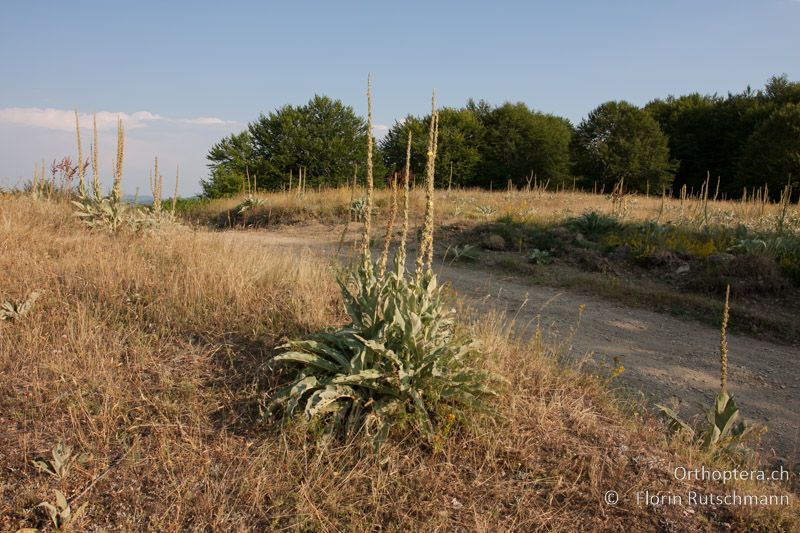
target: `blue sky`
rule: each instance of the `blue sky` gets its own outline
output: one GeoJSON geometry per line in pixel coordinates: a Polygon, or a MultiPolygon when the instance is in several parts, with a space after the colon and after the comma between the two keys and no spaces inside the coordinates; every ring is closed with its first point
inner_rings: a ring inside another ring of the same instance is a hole
{"type": "MultiPolygon", "coordinates": [[[[122,115],[128,125],[125,191],[147,190],[147,171],[157,154],[167,182],[180,164],[183,195],[196,193],[206,172],[205,154],[212,143],[258,116],[286,103],[301,104],[317,93],[339,98],[364,114],[366,73],[373,72],[375,124],[386,127],[408,113],[426,113],[431,89],[436,87],[440,105],[460,106],[470,97],[491,102],[523,101],[535,109],[562,115],[577,123],[595,106],[610,99],[625,99],[641,106],[655,97],[692,92],[721,93],[761,87],[770,75],[783,73],[800,80],[800,0],[729,0],[493,2],[236,2],[115,2],[11,0],[0,3],[0,185],[14,185],[30,177],[35,162],[75,153],[71,110],[100,114],[101,168],[111,168],[114,117],[122,115]]],[[[90,122],[88,114],[83,119],[85,146],[90,122]]]]}

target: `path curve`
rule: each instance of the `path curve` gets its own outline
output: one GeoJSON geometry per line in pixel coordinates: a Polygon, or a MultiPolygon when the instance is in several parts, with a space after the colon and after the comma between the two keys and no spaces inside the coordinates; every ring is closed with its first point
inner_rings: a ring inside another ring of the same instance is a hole
{"type": "MultiPolygon", "coordinates": [[[[580,324],[572,337],[570,354],[576,361],[589,357],[593,360],[618,358],[626,370],[614,381],[642,392],[648,401],[655,403],[679,401],[687,413],[697,413],[700,406],[710,406],[719,384],[719,330],[697,321],[626,306],[618,302],[565,290],[526,283],[517,276],[506,275],[478,267],[438,264],[436,268],[440,281],[447,282],[477,310],[497,309],[515,315],[517,325],[533,324],[540,313],[542,326],[566,336],[572,331],[577,321],[579,306],[586,305],[580,324]]],[[[729,337],[729,389],[735,396],[746,419],[768,426],[769,430],[762,439],[764,451],[796,461],[800,459],[800,351],[796,348],[730,332],[729,337]]],[[[341,239],[342,227],[314,225],[283,227],[275,230],[225,231],[227,238],[254,240],[265,245],[301,250],[306,248],[326,253],[334,253],[341,239]]],[[[341,249],[348,250],[352,247],[346,243],[341,249]]]]}

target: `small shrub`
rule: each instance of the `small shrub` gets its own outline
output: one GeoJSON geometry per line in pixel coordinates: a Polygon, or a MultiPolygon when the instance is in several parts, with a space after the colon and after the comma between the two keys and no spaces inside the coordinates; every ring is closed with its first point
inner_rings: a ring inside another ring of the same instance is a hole
{"type": "Polygon", "coordinates": [[[261,198],[250,195],[241,202],[235,209],[238,215],[242,215],[249,211],[259,207],[265,204],[265,201],[261,198]]]}
{"type": "Polygon", "coordinates": [[[498,251],[502,251],[506,249],[506,240],[500,235],[494,234],[490,234],[482,239],[482,243],[483,247],[489,250],[498,251]]]}
{"type": "Polygon", "coordinates": [[[544,265],[552,263],[553,258],[550,252],[545,250],[541,250],[536,248],[530,252],[527,258],[528,262],[532,263],[536,265],[544,265]]]}
{"type": "Polygon", "coordinates": [[[616,230],[621,226],[616,218],[593,211],[592,211],[567,221],[566,225],[574,231],[580,232],[586,238],[592,240],[596,240],[600,237],[616,230]]]}
{"type": "Polygon", "coordinates": [[[477,249],[474,245],[468,244],[461,245],[456,245],[453,249],[453,257],[451,262],[462,261],[474,261],[478,259],[478,253],[477,249]]]}

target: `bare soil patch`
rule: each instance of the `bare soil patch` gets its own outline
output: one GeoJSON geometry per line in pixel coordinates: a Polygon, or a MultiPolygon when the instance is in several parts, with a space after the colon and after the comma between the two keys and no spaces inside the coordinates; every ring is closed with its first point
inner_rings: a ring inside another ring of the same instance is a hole
{"type": "MultiPolygon", "coordinates": [[[[509,311],[530,335],[538,318],[546,331],[566,338],[563,356],[574,364],[587,363],[598,369],[616,357],[626,370],[615,380],[624,387],[639,393],[649,403],[677,402],[683,414],[690,416],[711,404],[719,379],[717,353],[720,333],[717,328],[689,317],[680,317],[627,306],[619,302],[577,291],[538,285],[519,275],[483,267],[474,263],[436,262],[440,279],[447,282],[480,313],[495,309],[509,311]],[[578,323],[580,305],[586,308],[578,323]]],[[[794,346],[741,334],[732,329],[729,338],[729,387],[736,396],[746,418],[769,427],[762,441],[764,455],[786,457],[791,462],[800,461],[800,351],[794,346]]],[[[342,240],[342,227],[311,224],[281,227],[266,231],[238,231],[225,233],[231,239],[256,239],[270,245],[278,244],[298,249],[307,248],[347,254],[352,247],[355,231],[342,240]]]]}

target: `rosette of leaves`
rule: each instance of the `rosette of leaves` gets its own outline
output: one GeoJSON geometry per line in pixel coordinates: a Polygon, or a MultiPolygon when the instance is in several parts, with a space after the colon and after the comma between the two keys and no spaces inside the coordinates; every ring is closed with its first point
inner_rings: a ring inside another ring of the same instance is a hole
{"type": "Polygon", "coordinates": [[[590,211],[569,220],[566,224],[574,230],[579,232],[589,239],[594,240],[601,236],[618,229],[620,224],[615,218],[595,211],[590,211]]]}
{"type": "Polygon", "coordinates": [[[538,265],[545,265],[549,264],[553,262],[553,258],[550,252],[546,250],[541,250],[535,247],[528,255],[527,260],[531,263],[538,265]]]}
{"type": "Polygon", "coordinates": [[[358,222],[362,221],[366,218],[367,212],[367,200],[364,196],[353,200],[349,208],[350,212],[351,219],[358,222]]]}
{"type": "Polygon", "coordinates": [[[720,390],[716,396],[713,406],[707,411],[705,416],[695,428],[683,421],[674,410],[662,405],[656,405],[667,420],[672,431],[685,431],[692,440],[707,450],[717,450],[731,453],[736,451],[740,446],[744,438],[752,431],[753,427],[740,420],[740,411],[732,395],[725,390],[720,390]]]}
{"type": "Polygon", "coordinates": [[[175,217],[172,213],[165,211],[157,211],[153,209],[134,209],[128,219],[127,224],[133,230],[140,233],[149,232],[155,232],[177,222],[175,217]]]}
{"type": "Polygon", "coordinates": [[[246,198],[235,208],[238,215],[242,215],[247,212],[252,210],[265,204],[265,201],[261,198],[250,195],[246,198]]]}
{"type": "Polygon", "coordinates": [[[85,224],[93,229],[106,229],[112,231],[116,231],[125,225],[128,220],[128,206],[122,202],[113,200],[110,198],[86,198],[72,202],[76,208],[75,215],[85,224]]]}
{"type": "Polygon", "coordinates": [[[487,385],[493,377],[472,367],[477,347],[476,343],[455,329],[454,313],[434,275],[428,273],[418,284],[399,269],[378,276],[363,267],[351,277],[351,286],[340,280],[343,297],[351,323],[336,332],[314,334],[306,340],[292,341],[280,347],[281,352],[272,362],[298,367],[298,372],[292,382],[277,392],[268,411],[282,410],[287,420],[302,410],[307,420],[321,422],[329,433],[349,439],[362,431],[371,439],[376,450],[384,442],[393,426],[408,422],[426,436],[433,437],[437,421],[446,413],[451,416],[466,408],[480,407],[481,397],[495,392],[487,385]]]}
{"type": "MultiPolygon", "coordinates": [[[[74,512],[64,493],[59,490],[55,490],[56,499],[55,504],[45,501],[36,506],[44,509],[54,527],[58,531],[63,531],[68,527],[78,522],[85,514],[88,502],[83,502],[74,512]]],[[[26,531],[39,531],[30,529],[26,531]]]]}
{"type": "Polygon", "coordinates": [[[5,301],[0,304],[0,321],[9,321],[18,320],[26,317],[33,305],[40,295],[40,291],[32,291],[25,300],[17,301],[5,301]]]}

